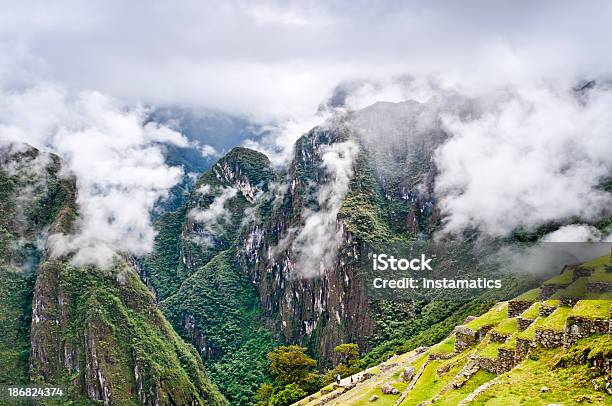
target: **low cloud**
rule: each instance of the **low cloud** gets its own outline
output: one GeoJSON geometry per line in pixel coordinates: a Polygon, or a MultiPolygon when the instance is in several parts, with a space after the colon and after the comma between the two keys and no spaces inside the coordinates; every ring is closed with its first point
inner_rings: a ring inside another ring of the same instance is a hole
{"type": "MultiPolygon", "coordinates": [[[[214,246],[214,236],[220,232],[220,225],[231,222],[231,214],[228,208],[225,207],[228,201],[237,195],[238,189],[231,187],[221,188],[221,193],[215,197],[211,204],[205,209],[193,208],[188,215],[190,219],[197,223],[197,232],[193,237],[195,241],[203,245],[210,246],[214,246]]],[[[210,187],[206,188],[207,185],[197,190],[203,194],[210,194],[212,191],[210,187]]]]}
{"type": "Polygon", "coordinates": [[[154,233],[149,214],[156,201],[167,196],[167,191],[181,179],[182,169],[165,165],[160,142],[184,145],[185,138],[167,128],[151,123],[145,125],[145,110],[138,107],[127,109],[115,100],[96,92],[72,93],[59,86],[43,84],[20,91],[3,91],[0,103],[0,140],[1,144],[24,143],[56,153],[64,159],[69,171],[77,177],[77,200],[79,215],[74,234],[69,235],[57,234],[49,237],[49,245],[53,256],[73,254],[72,261],[77,264],[93,263],[104,267],[109,265],[118,252],[140,255],[150,252],[153,246],[154,233]]]}
{"type": "Polygon", "coordinates": [[[357,145],[354,141],[350,140],[345,142],[322,146],[321,153],[322,162],[321,166],[329,176],[330,181],[320,186],[316,196],[319,206],[318,210],[305,209],[303,214],[304,220],[304,225],[299,231],[292,244],[292,249],[297,258],[295,268],[299,275],[305,277],[312,277],[317,275],[325,269],[333,265],[336,258],[337,250],[341,241],[341,232],[337,223],[337,216],[344,198],[348,191],[350,181],[353,175],[353,165],[359,150],[357,145]]]}
{"type": "Polygon", "coordinates": [[[568,86],[518,87],[477,99],[472,113],[462,118],[452,114],[443,114],[443,125],[451,138],[436,151],[435,160],[439,172],[435,189],[442,213],[445,217],[443,232],[458,233],[467,228],[474,228],[490,235],[506,235],[519,226],[531,230],[548,222],[578,218],[588,223],[612,214],[612,195],[600,188],[601,181],[612,175],[612,117],[609,113],[612,109],[612,92],[605,89],[593,89],[584,101],[568,86]]]}

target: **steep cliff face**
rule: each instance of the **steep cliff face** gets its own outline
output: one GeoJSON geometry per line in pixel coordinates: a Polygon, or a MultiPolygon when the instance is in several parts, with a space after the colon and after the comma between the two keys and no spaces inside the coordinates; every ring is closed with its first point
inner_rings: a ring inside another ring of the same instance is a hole
{"type": "Polygon", "coordinates": [[[206,362],[212,377],[232,404],[248,404],[253,401],[257,388],[268,379],[265,354],[273,348],[275,340],[261,316],[257,290],[246,273],[239,267],[236,246],[245,224],[252,222],[273,199],[276,175],[266,155],[243,148],[234,148],[199,179],[187,204],[179,212],[166,214],[160,219],[154,254],[143,261],[142,274],[160,301],[160,307],[182,337],[193,344],[206,362]]]}
{"type": "MultiPolygon", "coordinates": [[[[1,343],[4,348],[20,351],[19,356],[2,357],[2,371],[21,371],[20,382],[52,383],[66,385],[71,399],[101,400],[106,404],[223,404],[227,403],[206,376],[202,362],[193,348],[180,339],[158,309],[153,296],[141,281],[133,264],[124,259],[118,259],[112,269],[103,270],[93,266],[73,266],[69,257],[53,258],[46,245],[46,237],[51,234],[71,232],[77,213],[75,179],[63,175],[59,158],[25,146],[13,146],[3,151],[0,172],[0,203],[3,209],[2,234],[4,251],[0,259],[0,273],[3,289],[9,282],[24,289],[11,289],[11,296],[0,298],[2,319],[21,309],[20,316],[7,328],[16,339],[14,343],[1,343]],[[35,280],[35,284],[20,281],[35,280]]],[[[14,377],[5,376],[3,382],[16,383],[14,377]]]]}
{"type": "Polygon", "coordinates": [[[154,255],[146,260],[142,273],[147,282],[157,294],[164,311],[180,334],[194,344],[204,358],[215,364],[237,351],[235,343],[245,340],[226,323],[215,319],[223,314],[237,326],[260,331],[262,324],[281,341],[307,345],[322,360],[333,362],[333,347],[344,342],[356,342],[364,349],[372,348],[391,311],[398,320],[407,320],[416,312],[412,304],[393,306],[387,303],[369,301],[357,263],[364,245],[390,241],[394,239],[411,240],[430,233],[436,222],[434,202],[430,196],[433,178],[432,150],[443,135],[439,130],[432,138],[431,126],[416,126],[419,114],[435,114],[418,104],[380,105],[336,120],[312,130],[297,141],[292,162],[285,170],[274,170],[265,155],[243,148],[235,148],[200,178],[189,201],[182,210],[162,216],[154,255]],[[386,142],[378,141],[391,130],[376,127],[381,115],[390,115],[389,111],[412,124],[394,122],[395,134],[386,142]],[[243,308],[246,302],[252,311],[249,317],[222,305],[224,301],[234,309],[243,308]],[[180,239],[175,238],[171,230],[180,230],[180,239]],[[223,328],[231,333],[222,335],[223,328]]]}

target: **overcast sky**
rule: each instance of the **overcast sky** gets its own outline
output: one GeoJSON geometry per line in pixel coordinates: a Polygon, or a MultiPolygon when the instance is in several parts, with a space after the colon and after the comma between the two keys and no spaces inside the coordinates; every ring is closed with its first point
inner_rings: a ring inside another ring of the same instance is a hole
{"type": "Polygon", "coordinates": [[[309,115],[338,82],[362,78],[374,79],[409,74],[421,77],[437,74],[445,84],[474,90],[517,82],[555,79],[603,73],[612,65],[611,40],[612,2],[540,1],[421,1],[328,1],[324,2],[184,1],[91,1],[66,2],[3,1],[0,17],[0,78],[4,88],[45,80],[55,82],[72,89],[97,90],[125,101],[152,104],[182,104],[216,108],[265,120],[309,115]]]}
{"type": "MultiPolygon", "coordinates": [[[[379,101],[426,100],[433,94],[457,94],[480,102],[467,122],[451,115],[442,121],[452,138],[435,155],[440,173],[436,189],[448,232],[476,226],[493,234],[506,234],[519,225],[534,227],[553,219],[578,217],[593,221],[612,207],[612,196],[599,191],[599,182],[612,171],[612,90],[598,90],[584,107],[568,90],[580,79],[608,75],[612,66],[611,38],[612,2],[540,1],[329,1],[325,2],[199,1],[0,1],[0,143],[19,141],[62,155],[68,168],[77,175],[81,213],[77,232],[69,236],[57,235],[50,238],[55,254],[76,252],[75,261],[108,265],[117,250],[141,255],[152,250],[154,232],[149,214],[154,205],[181,178],[182,168],[167,166],[159,141],[185,146],[190,141],[170,128],[147,124],[147,106],[183,106],[237,113],[271,128],[270,135],[254,146],[269,152],[275,163],[286,163],[296,138],[325,118],[316,111],[339,83],[366,80],[349,98],[348,107],[357,108],[379,101]]],[[[339,204],[331,204],[327,222],[313,216],[307,226],[334,224],[339,204]]],[[[565,230],[561,239],[572,233],[595,234],[587,225],[565,230]]],[[[347,161],[334,176],[349,176],[351,162],[347,161]]]]}

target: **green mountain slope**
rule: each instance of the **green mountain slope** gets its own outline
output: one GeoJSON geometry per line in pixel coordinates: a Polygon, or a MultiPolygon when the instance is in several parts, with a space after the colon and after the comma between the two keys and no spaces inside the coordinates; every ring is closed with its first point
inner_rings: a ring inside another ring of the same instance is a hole
{"type": "Polygon", "coordinates": [[[45,245],[47,234],[70,232],[78,212],[75,197],[75,180],[62,174],[60,159],[25,146],[15,146],[1,151],[0,179],[1,233],[3,251],[0,261],[0,286],[8,292],[0,298],[0,326],[5,334],[0,341],[0,384],[26,383],[61,384],[68,389],[67,398],[80,402],[101,401],[106,404],[200,404],[223,405],[228,403],[208,379],[201,360],[193,348],[180,339],[158,309],[153,296],[140,279],[134,265],[125,259],[118,259],[112,269],[104,270],[91,266],[71,266],[70,257],[53,258],[45,245]]]}
{"type": "Polygon", "coordinates": [[[587,284],[589,292],[586,298],[579,300],[568,296],[563,300],[548,299],[544,290],[536,289],[507,302],[500,302],[483,315],[471,318],[455,328],[453,334],[437,344],[393,357],[384,363],[345,379],[340,384],[314,394],[295,405],[424,405],[429,404],[452,405],[489,405],[610,404],[612,400],[612,299],[600,299],[600,275],[612,262],[612,258],[608,255],[581,265],[580,269],[592,270],[587,284]]]}

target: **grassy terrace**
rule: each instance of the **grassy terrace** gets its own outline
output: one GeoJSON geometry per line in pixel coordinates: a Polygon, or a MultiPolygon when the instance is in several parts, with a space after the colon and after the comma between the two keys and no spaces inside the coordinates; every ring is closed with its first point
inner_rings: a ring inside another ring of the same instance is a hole
{"type": "Polygon", "coordinates": [[[546,318],[539,317],[526,329],[523,331],[518,333],[516,337],[522,339],[531,341],[534,339],[535,333],[536,328],[540,328],[546,319],[546,318]]]}
{"type": "Polygon", "coordinates": [[[608,319],[610,310],[610,300],[581,300],[576,303],[576,305],[571,309],[570,316],[585,318],[590,319],[608,319]]]}
{"type": "Polygon", "coordinates": [[[538,300],[541,290],[540,288],[536,288],[531,290],[530,290],[511,300],[512,301],[529,301],[529,302],[538,300]]]}
{"type": "Polygon", "coordinates": [[[541,303],[548,306],[557,307],[559,306],[560,302],[558,299],[549,299],[541,303]]]}
{"type": "Polygon", "coordinates": [[[586,263],[582,266],[590,269],[594,269],[594,272],[589,279],[589,282],[603,282],[612,283],[612,271],[607,271],[607,267],[612,267],[612,258],[608,255],[607,255],[586,263]]]}
{"type": "Polygon", "coordinates": [[[448,338],[432,347],[430,350],[431,353],[436,354],[443,353],[445,354],[454,352],[454,346],[455,340],[454,336],[453,336],[448,337],[448,338]]]}
{"type": "Polygon", "coordinates": [[[552,299],[569,298],[577,298],[586,296],[586,286],[588,279],[587,277],[581,277],[574,282],[566,288],[558,291],[551,297],[552,299]]]}
{"type": "Polygon", "coordinates": [[[483,327],[491,326],[495,326],[503,320],[508,318],[508,307],[506,302],[502,302],[497,304],[486,313],[479,317],[466,324],[466,328],[467,327],[475,331],[479,330],[483,327]]]}
{"type": "Polygon", "coordinates": [[[544,282],[544,285],[568,285],[572,283],[573,275],[573,270],[572,268],[568,268],[562,273],[544,282]]]}
{"type": "Polygon", "coordinates": [[[518,333],[519,332],[516,332],[504,343],[499,347],[500,349],[515,350],[518,333]]]}
{"type": "Polygon", "coordinates": [[[499,348],[502,347],[502,343],[493,341],[489,341],[487,345],[479,351],[478,350],[477,355],[484,358],[493,359],[497,358],[499,348]]]}
{"type": "Polygon", "coordinates": [[[535,302],[526,310],[521,314],[521,317],[525,319],[535,320],[539,315],[539,312],[540,302],[535,302]]]}
{"type": "Polygon", "coordinates": [[[545,330],[561,331],[564,329],[567,318],[572,310],[570,307],[559,307],[549,316],[545,320],[539,328],[545,330]]]}
{"type": "Polygon", "coordinates": [[[508,318],[501,321],[496,327],[491,330],[499,335],[509,336],[518,331],[518,320],[515,318],[508,318]]]}

